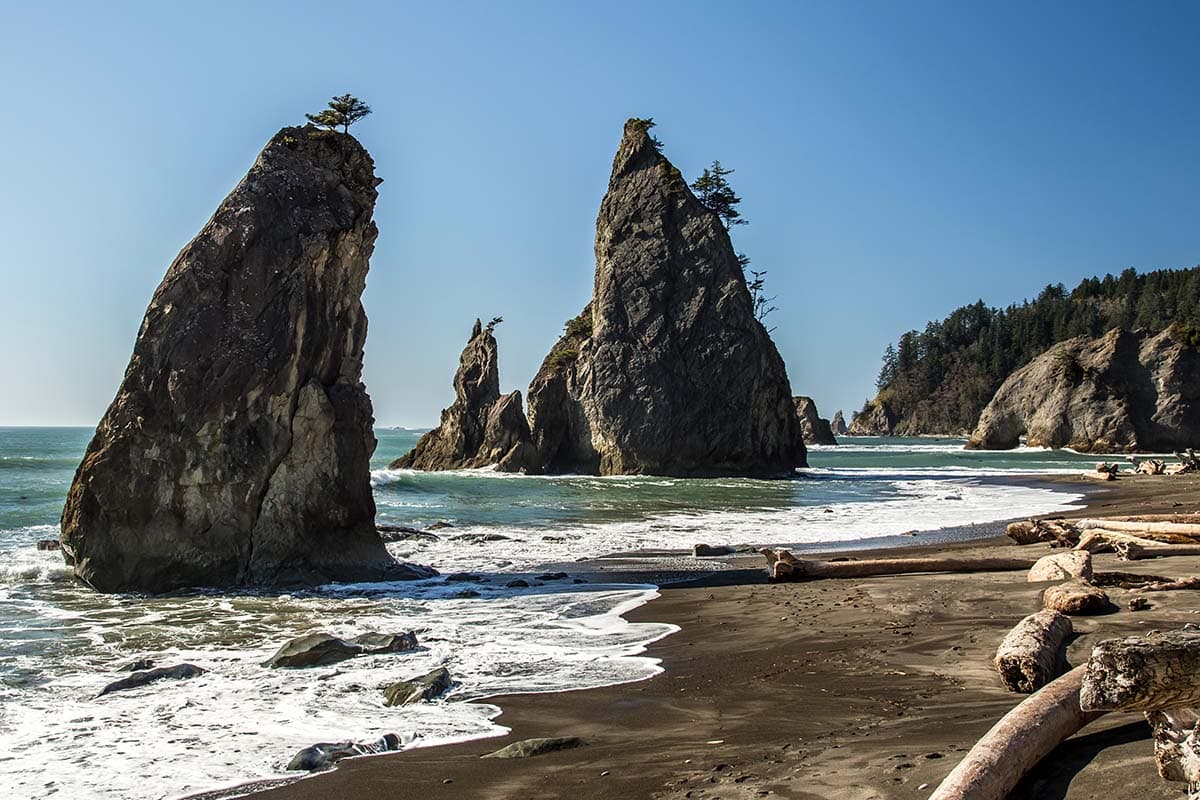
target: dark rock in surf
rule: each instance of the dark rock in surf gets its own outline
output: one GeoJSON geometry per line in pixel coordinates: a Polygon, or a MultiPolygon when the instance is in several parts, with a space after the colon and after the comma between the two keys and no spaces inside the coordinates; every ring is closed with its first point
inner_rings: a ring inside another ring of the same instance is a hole
{"type": "Polygon", "coordinates": [[[366,633],[347,640],[325,633],[319,632],[294,638],[283,645],[262,665],[274,668],[299,668],[332,664],[362,655],[374,655],[414,650],[418,645],[415,634],[408,632],[397,634],[366,633]]]}
{"type": "Polygon", "coordinates": [[[100,691],[98,696],[103,696],[112,693],[140,687],[164,679],[174,679],[178,680],[187,679],[204,674],[207,671],[192,664],[184,664],[135,672],[130,676],[108,684],[100,691]]]}
{"type": "Polygon", "coordinates": [[[807,461],[793,404],[785,366],[767,332],[756,318],[740,263],[720,218],[697,200],[678,170],[660,153],[642,120],[627,121],[596,223],[594,297],[550,351],[528,392],[528,408],[538,467],[550,473],[787,476],[807,461]]]}
{"type": "Polygon", "coordinates": [[[809,396],[795,396],[793,401],[805,444],[837,445],[829,420],[820,418],[815,403],[809,396]]]}
{"type": "Polygon", "coordinates": [[[490,325],[485,328],[477,318],[468,342],[460,357],[460,364],[454,378],[456,401],[442,412],[440,425],[422,436],[413,450],[390,465],[394,469],[441,470],[477,468],[495,465],[499,471],[518,472],[532,465],[530,435],[519,391],[501,397],[499,388],[497,343],[490,325]]]}
{"type": "Polygon", "coordinates": [[[330,768],[343,758],[402,750],[401,738],[392,732],[375,741],[359,743],[348,741],[333,743],[317,743],[298,752],[287,765],[288,771],[312,771],[330,768]]]}
{"type": "Polygon", "coordinates": [[[369,460],[375,447],[371,402],[360,379],[367,322],[360,300],[377,232],[372,216],[379,183],[370,154],[351,136],[308,126],[283,129],[270,140],[248,173],[170,266],[146,311],[123,382],[94,435],[69,491],[62,517],[62,547],[78,578],[100,591],[167,591],[181,587],[297,584],[424,577],[429,571],[396,563],[375,531],[369,460]]]}
{"type": "Polygon", "coordinates": [[[453,682],[449,671],[443,667],[439,667],[422,676],[406,681],[402,681],[392,684],[384,689],[385,705],[389,706],[406,705],[431,700],[443,694],[451,688],[453,682]]]}

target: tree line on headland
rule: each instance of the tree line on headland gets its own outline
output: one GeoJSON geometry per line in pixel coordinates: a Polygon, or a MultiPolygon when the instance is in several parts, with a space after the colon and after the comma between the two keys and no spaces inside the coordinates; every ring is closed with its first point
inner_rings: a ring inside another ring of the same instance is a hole
{"type": "Polygon", "coordinates": [[[1200,347],[1200,266],[1182,270],[1158,270],[1140,274],[1130,267],[1119,274],[1088,278],[1069,292],[1062,283],[1046,286],[1034,300],[1002,308],[988,307],[981,301],[958,308],[941,321],[930,321],[923,331],[910,330],[886,348],[877,382],[878,396],[864,406],[864,411],[883,402],[897,421],[893,433],[904,435],[961,433],[973,429],[984,407],[1009,375],[1057,343],[1082,335],[1096,337],[1115,327],[1159,332],[1171,328],[1181,342],[1200,347]]]}

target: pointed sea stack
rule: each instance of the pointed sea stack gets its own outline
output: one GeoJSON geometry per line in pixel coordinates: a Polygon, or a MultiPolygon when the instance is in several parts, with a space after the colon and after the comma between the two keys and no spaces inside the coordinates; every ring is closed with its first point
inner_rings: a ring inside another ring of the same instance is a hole
{"type": "Polygon", "coordinates": [[[806,445],[837,445],[837,441],[834,435],[829,420],[821,418],[814,401],[808,396],[795,396],[793,400],[797,416],[800,422],[802,435],[806,445]]]}
{"type": "Polygon", "coordinates": [[[554,473],[785,476],[807,461],[784,364],[765,328],[757,321],[741,267],[722,221],[695,198],[681,174],[658,150],[643,120],[629,120],[615,158],[610,183],[599,212],[595,244],[596,268],[592,301],[551,350],[529,390],[530,424],[540,466],[554,473]]]}
{"type": "Polygon", "coordinates": [[[831,423],[831,430],[835,437],[838,436],[847,434],[847,428],[842,410],[840,408],[835,414],[831,423]]]}
{"type": "Polygon", "coordinates": [[[501,398],[499,389],[498,348],[490,325],[485,329],[477,318],[454,379],[456,401],[443,411],[440,426],[422,436],[413,450],[390,465],[391,469],[445,470],[496,466],[499,471],[514,472],[534,466],[528,425],[523,410],[521,393],[517,390],[501,398]]]}
{"type": "Polygon", "coordinates": [[[393,561],[376,532],[368,462],[375,446],[371,402],[360,379],[367,322],[360,300],[377,232],[372,216],[379,182],[370,155],[352,136],[307,126],[281,129],[195,239],[175,259],[149,305],[120,389],[98,427],[71,486],[62,517],[62,548],[77,577],[100,591],[164,591],[191,586],[233,586],[420,577],[430,572],[393,561]]]}

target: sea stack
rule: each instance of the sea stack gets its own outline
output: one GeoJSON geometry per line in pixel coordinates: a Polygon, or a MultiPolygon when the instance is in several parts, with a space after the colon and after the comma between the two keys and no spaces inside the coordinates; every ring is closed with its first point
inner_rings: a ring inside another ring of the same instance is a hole
{"type": "Polygon", "coordinates": [[[867,403],[860,412],[854,414],[848,429],[848,436],[891,436],[898,419],[885,402],[877,398],[867,403]]]}
{"type": "Polygon", "coordinates": [[[985,408],[967,447],[975,449],[1008,449],[1017,447],[1023,434],[1028,446],[1067,447],[1083,452],[1160,452],[1200,446],[1200,351],[1186,342],[1178,331],[1170,329],[1157,334],[1115,328],[1099,337],[1080,336],[1057,344],[1008,377],[985,408]]]}
{"type": "Polygon", "coordinates": [[[593,299],[551,350],[528,391],[530,425],[540,467],[551,473],[787,476],[807,461],[783,360],[755,314],[741,266],[721,220],[695,198],[679,171],[662,155],[648,131],[648,119],[627,121],[597,221],[593,299]]]}
{"type": "Polygon", "coordinates": [[[831,424],[831,429],[834,436],[847,435],[847,427],[844,418],[843,412],[840,408],[834,415],[831,424]]]}
{"type": "Polygon", "coordinates": [[[368,152],[350,135],[308,126],[284,128],[270,140],[248,173],[171,265],[146,311],[121,387],[98,427],[71,486],[62,517],[62,549],[78,578],[100,591],[163,591],[192,586],[220,587],[422,577],[430,571],[394,562],[376,532],[368,462],[375,446],[371,403],[360,377],[367,322],[360,300],[377,231],[372,218],[379,180],[368,152]]]}
{"type": "Polygon", "coordinates": [[[515,391],[501,398],[499,389],[498,350],[491,323],[485,328],[477,318],[468,342],[460,357],[460,364],[454,378],[456,399],[451,406],[442,411],[440,426],[421,437],[413,450],[389,466],[394,469],[443,470],[486,467],[494,464],[499,472],[536,471],[528,426],[523,409],[521,392],[515,391]]]}
{"type": "Polygon", "coordinates": [[[837,445],[829,420],[820,418],[815,402],[808,396],[795,396],[793,400],[797,417],[800,423],[802,435],[805,445],[837,445]]]}

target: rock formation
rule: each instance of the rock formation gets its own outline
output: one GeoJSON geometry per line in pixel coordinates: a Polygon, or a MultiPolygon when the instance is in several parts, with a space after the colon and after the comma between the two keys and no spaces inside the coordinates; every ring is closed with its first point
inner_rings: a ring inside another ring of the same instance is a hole
{"type": "Polygon", "coordinates": [[[796,413],[800,423],[804,444],[837,445],[829,420],[820,418],[814,401],[808,396],[795,396],[793,400],[796,413]]]}
{"type": "Polygon", "coordinates": [[[848,429],[848,436],[889,436],[893,434],[897,419],[885,402],[876,399],[870,402],[859,412],[854,415],[848,429]]]}
{"type": "Polygon", "coordinates": [[[840,408],[835,414],[831,423],[831,430],[835,437],[838,436],[847,435],[848,431],[844,418],[842,410],[840,408]]]}
{"type": "Polygon", "coordinates": [[[1115,328],[1099,338],[1082,336],[1059,343],[1008,377],[982,414],[967,447],[982,449],[1009,449],[1017,446],[1023,434],[1029,446],[1068,447],[1085,452],[1165,451],[1200,446],[1200,351],[1182,342],[1171,329],[1157,334],[1115,328]]]}
{"type": "Polygon", "coordinates": [[[413,450],[389,466],[394,469],[442,470],[472,468],[495,465],[499,471],[516,472],[526,468],[536,471],[528,424],[523,411],[521,393],[517,390],[501,398],[499,388],[497,343],[490,325],[485,328],[477,318],[470,338],[460,357],[460,365],[454,379],[456,401],[442,412],[440,426],[421,437],[413,450]]]}
{"type": "Polygon", "coordinates": [[[173,262],[149,305],[121,386],[96,431],[70,489],[62,517],[63,552],[78,578],[101,591],[165,591],[180,587],[302,583],[420,577],[429,571],[396,564],[375,531],[369,461],[375,445],[371,402],[360,379],[367,322],[360,300],[377,231],[372,216],[378,183],[371,157],[352,136],[307,126],[283,129],[271,139],[243,180],[173,262]]]}
{"type": "Polygon", "coordinates": [[[787,475],[807,462],[785,367],[767,332],[757,320],[738,259],[720,219],[696,199],[678,170],[660,153],[643,120],[629,120],[615,158],[608,191],[600,207],[595,244],[596,266],[593,299],[551,350],[528,391],[530,425],[539,463],[547,472],[684,475],[787,475]]]}

